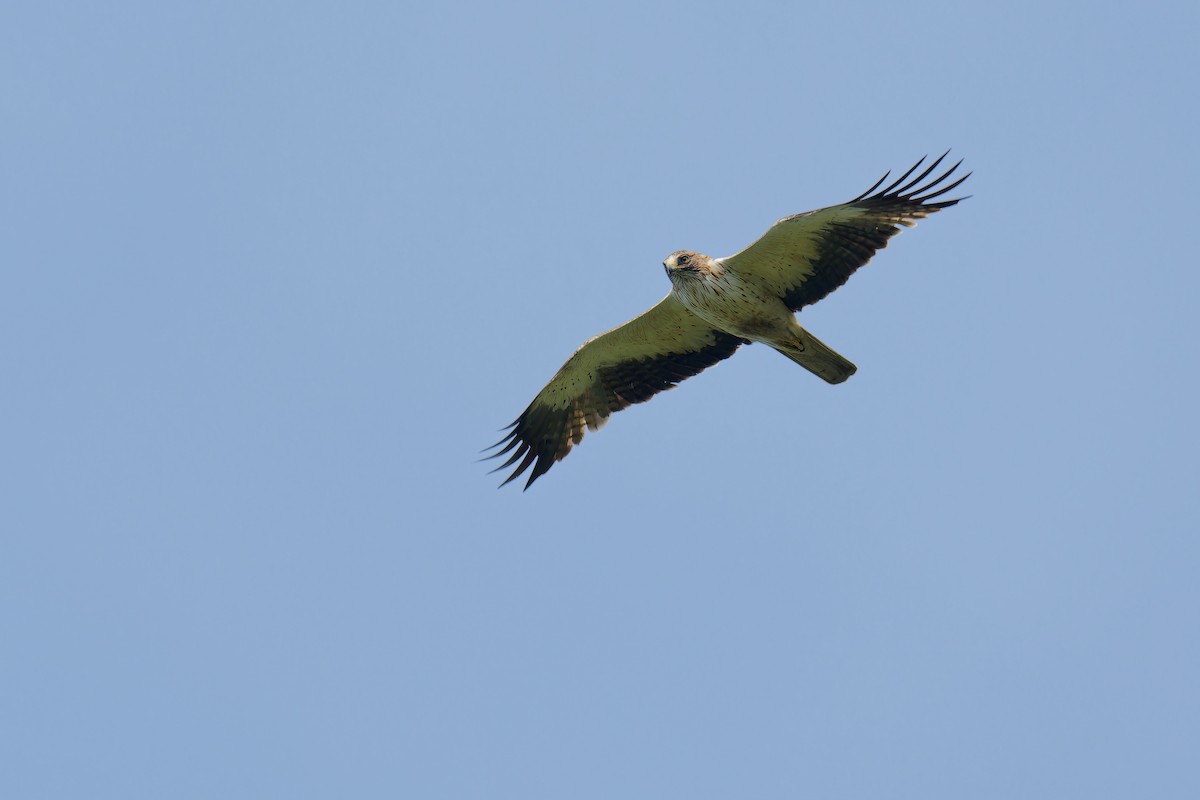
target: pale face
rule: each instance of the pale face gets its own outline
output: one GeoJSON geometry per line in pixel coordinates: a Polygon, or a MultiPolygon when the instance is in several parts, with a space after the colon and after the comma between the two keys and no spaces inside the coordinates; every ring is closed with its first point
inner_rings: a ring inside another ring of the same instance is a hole
{"type": "Polygon", "coordinates": [[[674,252],[664,260],[663,265],[669,277],[674,273],[688,272],[692,273],[699,272],[707,260],[707,257],[693,251],[682,250],[674,252]]]}

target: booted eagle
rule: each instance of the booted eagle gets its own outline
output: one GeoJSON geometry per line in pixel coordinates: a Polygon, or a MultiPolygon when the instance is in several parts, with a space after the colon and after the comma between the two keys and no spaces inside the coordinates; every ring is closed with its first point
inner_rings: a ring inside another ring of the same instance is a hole
{"type": "Polygon", "coordinates": [[[925,157],[885,188],[877,190],[890,173],[850,202],[780,219],[755,243],[733,256],[715,259],[687,249],[674,252],[662,263],[672,284],[671,292],[653,308],[621,326],[588,340],[574,353],[513,424],[489,459],[513,452],[494,472],[516,465],[502,487],[532,467],[525,489],[582,440],[585,429],[598,430],[613,412],[644,401],[732,355],[742,343],[762,342],[831,384],[843,383],[857,367],[800,326],[793,314],[839,288],[901,229],[964,198],[930,202],[960,185],[971,173],[943,186],[962,161],[923,184],[949,153],[938,158],[910,181],[925,157]]]}

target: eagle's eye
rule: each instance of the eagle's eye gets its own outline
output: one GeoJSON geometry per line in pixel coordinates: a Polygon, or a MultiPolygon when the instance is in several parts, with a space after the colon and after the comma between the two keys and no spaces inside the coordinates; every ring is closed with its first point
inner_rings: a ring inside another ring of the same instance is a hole
{"type": "Polygon", "coordinates": [[[677,259],[677,265],[682,266],[688,264],[690,260],[690,256],[686,255],[680,255],[677,259]]]}

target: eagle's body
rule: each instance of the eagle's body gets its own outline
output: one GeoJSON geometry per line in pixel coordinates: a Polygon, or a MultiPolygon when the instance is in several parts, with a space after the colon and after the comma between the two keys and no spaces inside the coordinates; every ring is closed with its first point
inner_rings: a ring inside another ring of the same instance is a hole
{"type": "Polygon", "coordinates": [[[690,251],[681,251],[669,257],[664,265],[672,286],[672,293],[687,309],[715,327],[751,341],[771,342],[787,335],[795,325],[795,316],[779,298],[745,276],[730,270],[719,260],[690,251]],[[680,256],[688,256],[688,263],[682,266],[677,263],[680,256]]]}
{"type": "Polygon", "coordinates": [[[692,251],[676,251],[663,262],[673,290],[655,306],[630,322],[591,339],[579,348],[513,424],[495,456],[514,451],[499,469],[518,464],[505,484],[533,466],[526,488],[582,440],[585,429],[598,430],[613,412],[645,400],[731,355],[742,343],[763,342],[830,383],[841,383],[856,371],[855,366],[802,328],[793,314],[838,288],[900,229],[959,200],[928,202],[958,186],[967,176],[938,189],[959,165],[916,189],[943,160],[944,155],[902,187],[924,158],[889,186],[872,195],[888,175],[849,203],[783,218],[748,248],[730,257],[714,259],[692,251]]]}
{"type": "Polygon", "coordinates": [[[724,259],[715,259],[690,251],[681,251],[671,255],[664,264],[673,286],[672,294],[684,307],[716,328],[752,342],[763,342],[830,383],[841,383],[856,371],[855,366],[822,343],[800,326],[793,312],[777,295],[751,276],[727,267],[724,259]],[[687,266],[678,266],[679,256],[687,256],[687,266]]]}

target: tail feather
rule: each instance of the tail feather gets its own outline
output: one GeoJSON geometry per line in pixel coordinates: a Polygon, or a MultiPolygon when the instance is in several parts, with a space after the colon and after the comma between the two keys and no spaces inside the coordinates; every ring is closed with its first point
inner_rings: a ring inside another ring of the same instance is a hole
{"type": "Polygon", "coordinates": [[[829,383],[836,384],[843,382],[856,372],[856,366],[802,328],[799,328],[792,341],[785,343],[772,343],[772,347],[782,354],[829,383]]]}

